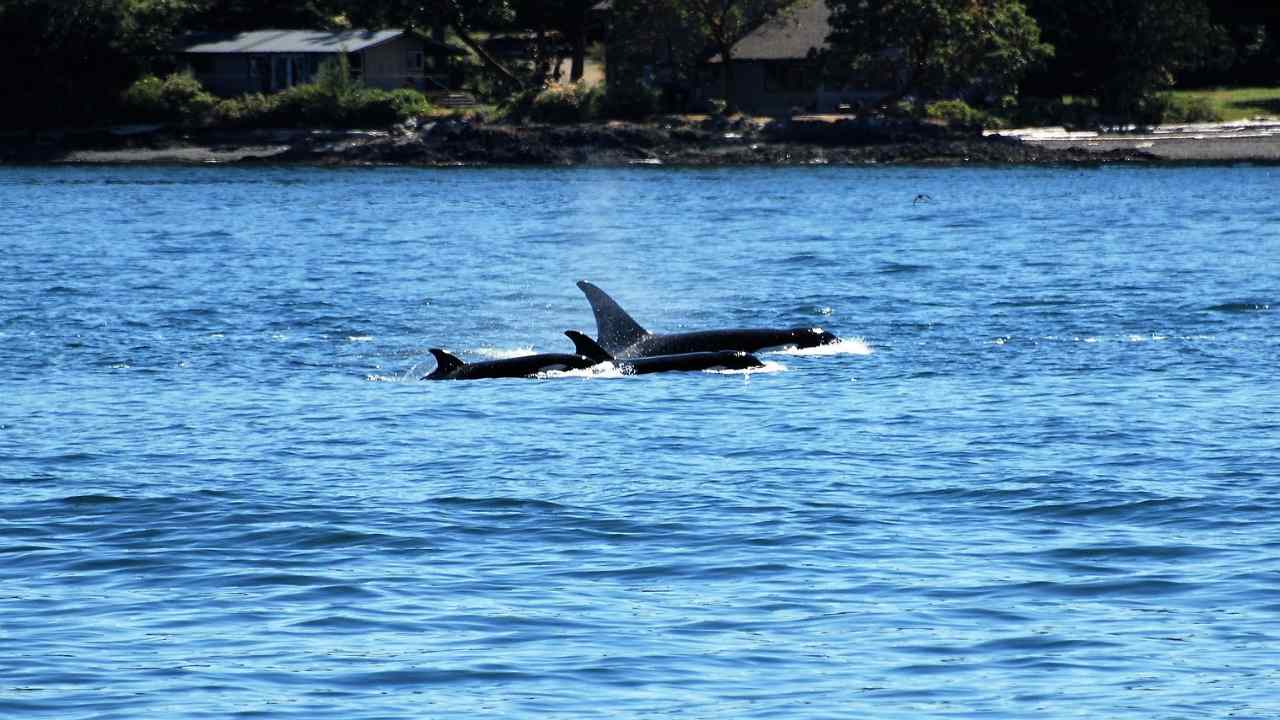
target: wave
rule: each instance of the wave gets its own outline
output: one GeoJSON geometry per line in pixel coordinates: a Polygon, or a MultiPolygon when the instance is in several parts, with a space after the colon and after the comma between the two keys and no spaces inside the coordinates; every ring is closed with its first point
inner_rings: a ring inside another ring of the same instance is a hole
{"type": "Polygon", "coordinates": [[[485,346],[473,349],[469,352],[487,359],[507,359],[535,354],[533,346],[530,345],[513,348],[500,348],[485,346]]]}
{"type": "Polygon", "coordinates": [[[798,356],[856,355],[865,356],[873,354],[873,347],[861,337],[842,339],[835,343],[806,348],[800,348],[792,347],[769,351],[765,354],[780,354],[798,356]]]}

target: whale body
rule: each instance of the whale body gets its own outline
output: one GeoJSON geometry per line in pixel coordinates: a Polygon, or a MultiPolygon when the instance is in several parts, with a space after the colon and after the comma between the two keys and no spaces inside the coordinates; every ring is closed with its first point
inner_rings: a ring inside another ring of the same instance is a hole
{"type": "Polygon", "coordinates": [[[437,368],[420,379],[427,380],[464,380],[532,377],[545,372],[588,368],[599,362],[579,354],[546,353],[472,363],[467,363],[444,350],[431,347],[430,352],[436,358],[437,368]]]}
{"type": "Polygon", "coordinates": [[[597,326],[597,342],[607,352],[620,359],[675,355],[704,352],[734,351],[750,353],[772,348],[786,347],[807,348],[839,342],[839,337],[821,328],[759,329],[728,329],[666,334],[651,333],[641,326],[606,293],[590,282],[580,281],[576,284],[584,293],[591,305],[597,326]]]}
{"type": "Polygon", "coordinates": [[[664,372],[688,372],[718,369],[732,370],[757,368],[765,366],[760,360],[750,353],[739,351],[707,351],[620,359],[607,352],[595,341],[579,332],[571,330],[564,333],[574,342],[577,353],[600,362],[612,362],[623,374],[636,375],[664,372]]]}

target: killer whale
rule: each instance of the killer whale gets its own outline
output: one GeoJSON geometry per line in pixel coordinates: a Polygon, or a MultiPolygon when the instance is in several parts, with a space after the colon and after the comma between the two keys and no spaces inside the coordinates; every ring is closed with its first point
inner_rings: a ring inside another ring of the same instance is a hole
{"type": "Polygon", "coordinates": [[[731,351],[750,353],[770,348],[791,346],[805,348],[830,344],[840,341],[837,336],[820,328],[764,329],[729,329],[667,334],[654,334],[643,328],[605,292],[590,282],[578,280],[577,285],[591,304],[597,327],[597,342],[607,352],[620,359],[675,355],[704,352],[731,351]]]}
{"type": "Polygon", "coordinates": [[[687,372],[720,369],[736,370],[764,367],[763,363],[752,354],[740,351],[708,351],[619,359],[610,354],[595,341],[578,331],[571,330],[564,332],[573,342],[577,353],[601,363],[612,362],[625,374],[636,375],[664,372],[687,372]]]}
{"type": "Polygon", "coordinates": [[[428,349],[437,361],[437,368],[420,379],[427,380],[463,380],[532,377],[544,372],[587,368],[597,364],[597,360],[578,354],[546,353],[472,363],[468,363],[440,348],[428,349]]]}

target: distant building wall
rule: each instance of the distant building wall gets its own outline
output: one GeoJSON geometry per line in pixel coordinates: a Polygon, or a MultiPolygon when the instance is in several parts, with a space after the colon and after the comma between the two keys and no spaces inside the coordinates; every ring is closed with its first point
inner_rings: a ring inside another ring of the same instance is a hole
{"type": "MultiPolygon", "coordinates": [[[[805,60],[779,60],[775,61],[734,61],[734,93],[737,107],[744,112],[765,115],[785,115],[796,107],[806,111],[817,110],[819,85],[816,65],[805,60]]],[[[707,65],[698,91],[702,99],[723,98],[722,64],[714,63],[707,65]]]]}
{"type": "MultiPolygon", "coordinates": [[[[185,55],[186,63],[198,80],[211,92],[220,96],[233,96],[256,92],[271,93],[311,81],[322,64],[327,61],[337,61],[340,53],[189,53],[185,55]]],[[[411,87],[421,90],[436,89],[436,84],[427,81],[430,63],[424,58],[424,42],[410,36],[403,36],[362,51],[347,53],[352,73],[368,86],[389,89],[411,87]]]]}

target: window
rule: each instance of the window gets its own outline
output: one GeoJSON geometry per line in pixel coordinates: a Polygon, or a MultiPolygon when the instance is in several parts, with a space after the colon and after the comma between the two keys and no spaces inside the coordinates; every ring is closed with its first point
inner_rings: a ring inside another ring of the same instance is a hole
{"type": "Polygon", "coordinates": [[[348,55],[348,59],[351,77],[355,79],[361,78],[364,73],[364,56],[360,53],[352,53],[348,55]]]}
{"type": "Polygon", "coordinates": [[[406,62],[407,68],[412,71],[421,71],[424,66],[424,55],[423,51],[410,51],[407,53],[406,62]]]}

